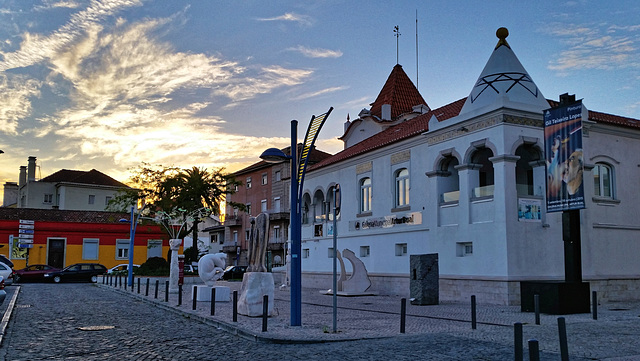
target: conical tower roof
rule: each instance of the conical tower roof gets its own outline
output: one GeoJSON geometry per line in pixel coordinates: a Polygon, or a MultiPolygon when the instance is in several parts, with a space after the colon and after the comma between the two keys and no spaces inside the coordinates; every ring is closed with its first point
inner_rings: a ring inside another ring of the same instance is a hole
{"type": "Polygon", "coordinates": [[[532,111],[539,112],[550,107],[548,103],[507,42],[508,31],[505,27],[497,30],[496,35],[499,39],[498,43],[474,86],[461,111],[460,115],[489,111],[506,106],[532,111]]]}
{"type": "Polygon", "coordinates": [[[401,65],[397,64],[393,69],[375,101],[371,105],[370,113],[381,119],[382,111],[382,105],[387,104],[391,105],[391,119],[395,119],[400,115],[406,113],[411,112],[413,107],[419,105],[428,105],[415,86],[404,71],[401,65]]]}

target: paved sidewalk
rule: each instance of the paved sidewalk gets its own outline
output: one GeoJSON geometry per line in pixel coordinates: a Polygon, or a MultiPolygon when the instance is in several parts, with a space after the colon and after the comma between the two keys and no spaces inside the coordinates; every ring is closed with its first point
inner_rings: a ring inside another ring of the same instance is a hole
{"type": "MultiPolygon", "coordinates": [[[[557,315],[541,315],[540,325],[536,325],[534,313],[522,313],[519,306],[484,305],[478,299],[477,312],[477,329],[472,329],[470,303],[443,303],[433,306],[415,306],[406,301],[406,316],[405,333],[400,332],[401,296],[337,297],[337,332],[333,334],[333,296],[323,294],[319,289],[302,289],[302,326],[289,326],[290,294],[288,289],[276,289],[274,295],[274,316],[268,318],[267,331],[262,333],[262,317],[252,318],[238,314],[237,323],[233,321],[233,302],[216,302],[215,315],[211,316],[211,302],[198,302],[194,311],[191,296],[191,285],[185,285],[182,298],[182,305],[178,306],[178,294],[170,294],[169,302],[164,302],[164,279],[161,283],[155,300],[155,281],[151,278],[148,297],[146,295],[146,278],[141,278],[140,294],[134,282],[134,290],[106,285],[99,279],[98,286],[136,298],[170,311],[179,313],[248,339],[276,343],[311,343],[436,334],[449,334],[453,336],[497,343],[514,347],[514,323],[519,322],[523,324],[525,355],[527,354],[527,339],[538,339],[540,351],[560,354],[558,336],[557,315]]],[[[640,360],[640,303],[609,303],[598,306],[598,319],[594,320],[591,314],[565,315],[569,352],[572,360],[640,360]]],[[[240,290],[241,282],[218,281],[218,285],[230,287],[232,293],[240,290]]]]}

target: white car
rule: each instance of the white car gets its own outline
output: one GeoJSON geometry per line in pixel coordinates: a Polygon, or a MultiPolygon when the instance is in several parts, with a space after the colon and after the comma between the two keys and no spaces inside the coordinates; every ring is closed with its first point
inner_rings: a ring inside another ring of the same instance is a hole
{"type": "MultiPolygon", "coordinates": [[[[123,274],[128,273],[128,264],[120,264],[116,266],[111,268],[106,272],[109,274],[123,274]]],[[[139,266],[140,265],[133,264],[134,272],[139,266]]]]}
{"type": "Polygon", "coordinates": [[[0,276],[2,276],[4,280],[6,286],[11,285],[13,281],[13,272],[12,268],[5,264],[0,262],[0,276]]]}
{"type": "Polygon", "coordinates": [[[4,289],[5,286],[3,277],[1,275],[0,278],[0,305],[2,305],[6,297],[6,292],[4,289]]]}

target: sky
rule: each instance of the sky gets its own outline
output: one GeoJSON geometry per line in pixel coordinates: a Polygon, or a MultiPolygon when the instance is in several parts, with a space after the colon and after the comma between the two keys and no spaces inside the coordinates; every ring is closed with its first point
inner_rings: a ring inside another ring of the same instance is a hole
{"type": "Polygon", "coordinates": [[[195,166],[233,172],[258,161],[264,148],[285,147],[290,144],[290,120],[299,120],[298,138],[301,142],[310,118],[335,107],[320,133],[316,148],[335,154],[343,148],[340,140],[348,114],[352,120],[375,99],[396,62],[400,63],[432,109],[468,96],[498,40],[494,34],[500,26],[510,29],[507,41],[546,98],[556,100],[561,93],[575,94],[588,109],[640,119],[640,3],[634,0],[600,1],[579,0],[501,1],[424,0],[414,1],[350,1],[94,0],[3,0],[0,4],[0,150],[0,181],[17,183],[20,165],[27,165],[28,156],[37,156],[37,179],[63,169],[98,170],[124,182],[140,162],[187,168],[195,166]]]}

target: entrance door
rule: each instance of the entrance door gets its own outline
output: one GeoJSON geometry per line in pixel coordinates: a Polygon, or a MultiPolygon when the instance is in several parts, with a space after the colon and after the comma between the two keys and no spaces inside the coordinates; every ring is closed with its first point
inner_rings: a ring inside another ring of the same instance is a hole
{"type": "Polygon", "coordinates": [[[58,268],[63,268],[64,266],[65,239],[49,239],[48,252],[48,265],[58,268]]]}

